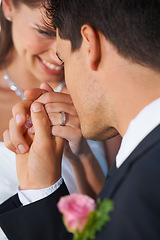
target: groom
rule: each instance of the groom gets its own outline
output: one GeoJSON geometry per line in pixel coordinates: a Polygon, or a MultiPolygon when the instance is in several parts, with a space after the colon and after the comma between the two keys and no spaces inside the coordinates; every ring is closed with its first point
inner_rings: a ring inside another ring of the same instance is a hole
{"type": "MultiPolygon", "coordinates": [[[[120,133],[123,139],[116,161],[107,178],[103,189],[100,194],[101,198],[111,198],[114,203],[114,210],[111,214],[111,220],[97,236],[96,240],[145,240],[160,240],[160,128],[160,0],[154,0],[78,0],[55,0],[50,2],[49,13],[57,29],[57,54],[64,63],[66,84],[79,116],[83,135],[88,139],[101,140],[108,139],[120,133]]],[[[16,195],[0,206],[0,224],[8,237],[15,240],[35,240],[72,239],[71,235],[66,232],[57,209],[56,204],[61,195],[67,194],[65,183],[59,183],[58,189],[49,196],[22,207],[23,198],[21,202],[16,195]]],[[[50,144],[46,152],[42,152],[46,165],[43,178],[48,177],[54,170],[54,166],[49,165],[47,170],[47,163],[50,163],[50,159],[55,157],[50,146],[51,139],[43,120],[41,125],[39,119],[48,119],[42,106],[37,103],[32,105],[32,121],[38,134],[34,140],[34,147],[40,154],[43,145],[50,144]],[[45,138],[41,138],[44,133],[45,138]]],[[[39,156],[30,148],[27,161],[35,162],[39,156]]],[[[43,184],[32,171],[32,180],[43,189],[43,184]]],[[[59,180],[60,174],[55,174],[54,184],[59,180]]],[[[38,167],[41,171],[41,160],[38,167]]]]}

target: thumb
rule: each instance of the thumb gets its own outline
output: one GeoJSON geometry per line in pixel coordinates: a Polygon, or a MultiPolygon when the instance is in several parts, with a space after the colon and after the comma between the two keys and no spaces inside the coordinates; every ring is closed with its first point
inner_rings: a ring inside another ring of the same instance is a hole
{"type": "Polygon", "coordinates": [[[54,149],[55,147],[55,152],[57,156],[57,158],[61,159],[63,152],[64,143],[64,139],[63,139],[59,137],[55,137],[53,138],[51,134],[50,123],[48,116],[42,104],[37,102],[34,102],[31,107],[31,116],[33,125],[35,132],[35,141],[40,145],[36,146],[39,148],[42,144],[44,147],[44,145],[48,148],[50,144],[51,144],[54,149]]]}
{"type": "Polygon", "coordinates": [[[48,116],[42,104],[37,102],[34,102],[31,106],[31,117],[33,126],[35,131],[35,135],[39,140],[43,140],[45,138],[51,138],[50,129],[50,124],[48,116]]]}

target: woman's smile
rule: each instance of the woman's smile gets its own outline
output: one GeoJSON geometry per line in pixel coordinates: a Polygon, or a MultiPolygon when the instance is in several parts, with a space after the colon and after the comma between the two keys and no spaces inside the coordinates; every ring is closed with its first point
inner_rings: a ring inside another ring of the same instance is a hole
{"type": "Polygon", "coordinates": [[[39,62],[42,69],[46,71],[47,73],[54,74],[58,74],[62,72],[63,70],[63,66],[55,64],[40,58],[39,56],[38,58],[39,62]]]}

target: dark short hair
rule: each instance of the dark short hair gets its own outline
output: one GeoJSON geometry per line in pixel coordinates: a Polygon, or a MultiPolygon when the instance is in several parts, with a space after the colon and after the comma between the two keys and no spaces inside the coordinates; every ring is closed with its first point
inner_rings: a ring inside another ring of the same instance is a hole
{"type": "MultiPolygon", "coordinates": [[[[11,31],[12,23],[6,20],[3,13],[2,7],[2,3],[0,3],[0,65],[4,63],[6,59],[6,57],[12,48],[13,47],[12,36],[11,31]]],[[[42,4],[44,4],[44,1],[42,0],[12,0],[14,5],[14,6],[18,8],[21,4],[24,4],[32,8],[35,8],[41,5],[42,4]]]]}
{"type": "Polygon", "coordinates": [[[96,30],[102,32],[106,39],[113,44],[121,55],[132,60],[133,61],[160,71],[160,0],[48,0],[48,13],[52,19],[52,24],[59,29],[60,36],[61,38],[70,40],[73,51],[79,48],[82,40],[81,31],[81,26],[84,24],[88,24],[96,30]]]}

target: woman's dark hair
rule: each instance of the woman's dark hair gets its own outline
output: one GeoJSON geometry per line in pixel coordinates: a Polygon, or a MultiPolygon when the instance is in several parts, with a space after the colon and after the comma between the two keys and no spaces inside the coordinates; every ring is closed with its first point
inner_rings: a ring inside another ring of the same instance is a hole
{"type": "MultiPolygon", "coordinates": [[[[12,23],[5,19],[3,12],[2,6],[2,2],[0,5],[0,65],[3,64],[6,59],[6,57],[12,48],[13,47],[12,36],[11,29],[12,23]]],[[[24,4],[32,8],[35,8],[41,5],[42,3],[43,5],[42,0],[12,0],[14,5],[14,6],[18,8],[21,5],[19,4],[24,4]]]]}
{"type": "Polygon", "coordinates": [[[73,51],[80,47],[82,39],[81,32],[81,26],[84,24],[88,24],[96,30],[100,31],[116,48],[121,55],[143,65],[149,66],[160,71],[160,0],[48,0],[48,13],[52,19],[52,24],[59,28],[59,33],[61,38],[70,40],[73,51]]]}

